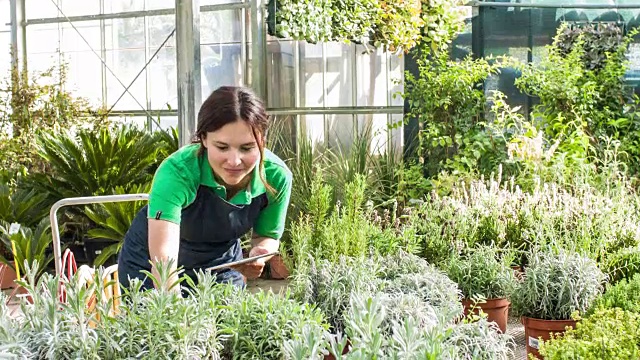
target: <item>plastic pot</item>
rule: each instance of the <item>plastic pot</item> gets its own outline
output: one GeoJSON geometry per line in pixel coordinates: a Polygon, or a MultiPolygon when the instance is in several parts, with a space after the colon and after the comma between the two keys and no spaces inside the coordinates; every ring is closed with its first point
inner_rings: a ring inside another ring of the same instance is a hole
{"type": "MultiPolygon", "coordinates": [[[[496,323],[502,333],[506,332],[508,317],[508,313],[510,302],[505,298],[499,298],[495,299],[487,299],[486,302],[476,304],[473,313],[477,315],[480,309],[488,315],[488,321],[496,323]]],[[[472,301],[468,299],[463,299],[462,303],[464,307],[464,313],[466,317],[469,313],[469,311],[473,305],[472,301]]]]}
{"type": "Polygon", "coordinates": [[[525,330],[525,339],[527,355],[528,358],[530,353],[540,360],[544,358],[538,353],[540,341],[549,340],[551,333],[556,334],[561,334],[565,332],[567,327],[575,327],[577,321],[573,320],[547,320],[531,318],[522,316],[521,320],[525,330]]]}
{"type": "Polygon", "coordinates": [[[270,272],[270,278],[279,280],[289,278],[290,273],[283,261],[281,255],[276,255],[271,258],[269,262],[270,272]]]}

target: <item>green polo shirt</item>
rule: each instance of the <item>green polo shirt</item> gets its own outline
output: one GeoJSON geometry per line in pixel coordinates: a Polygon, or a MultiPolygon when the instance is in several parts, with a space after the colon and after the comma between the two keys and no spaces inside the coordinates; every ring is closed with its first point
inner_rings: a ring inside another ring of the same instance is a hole
{"type": "MultiPolygon", "coordinates": [[[[211,187],[222,199],[226,199],[226,189],[216,181],[206,156],[198,156],[199,144],[193,144],[183,147],[175,152],[162,162],[155,174],[149,196],[148,217],[180,224],[182,210],[188,206],[195,200],[198,189],[201,185],[211,187]]],[[[286,215],[291,193],[292,179],[291,172],[281,159],[269,151],[265,149],[264,170],[265,179],[276,192],[268,192],[258,173],[259,167],[255,167],[251,180],[247,188],[238,192],[227,202],[237,205],[247,205],[251,203],[252,199],[266,193],[268,201],[268,206],[262,210],[253,228],[254,234],[279,240],[284,230],[286,215]]]]}

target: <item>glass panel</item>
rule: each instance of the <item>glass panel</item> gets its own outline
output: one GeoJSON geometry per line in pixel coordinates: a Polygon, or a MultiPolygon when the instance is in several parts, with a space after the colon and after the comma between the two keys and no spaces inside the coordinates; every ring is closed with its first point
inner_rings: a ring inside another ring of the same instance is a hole
{"type": "Polygon", "coordinates": [[[355,50],[357,55],[357,106],[387,106],[387,100],[388,84],[387,79],[387,56],[380,48],[366,55],[364,46],[357,45],[355,50]]]}
{"type": "Polygon", "coordinates": [[[60,16],[57,8],[55,4],[50,0],[26,0],[25,9],[26,17],[27,19],[42,18],[52,18],[60,16]]]}
{"type": "MultiPolygon", "coordinates": [[[[159,129],[156,123],[156,122],[152,122],[152,129],[155,131],[161,129],[166,131],[173,127],[173,128],[177,128],[178,126],[178,117],[176,116],[161,116],[159,119],[159,123],[160,127],[159,129]]],[[[157,122],[158,117],[154,118],[157,122]]]]}
{"type": "Polygon", "coordinates": [[[133,18],[113,19],[105,20],[105,49],[131,49],[135,48],[140,49],[144,49],[145,44],[144,23],[144,18],[140,17],[141,18],[133,18]]]}
{"type": "Polygon", "coordinates": [[[457,59],[462,59],[466,57],[472,53],[472,28],[473,8],[469,6],[462,6],[462,10],[465,14],[465,20],[464,27],[460,34],[452,41],[450,53],[452,58],[457,59]]]}
{"type": "Polygon", "coordinates": [[[405,58],[397,55],[388,54],[389,58],[388,60],[389,68],[389,78],[390,106],[403,106],[404,102],[403,98],[399,94],[404,91],[404,62],[405,58]]]}
{"type": "Polygon", "coordinates": [[[283,108],[295,106],[295,45],[294,41],[274,41],[267,44],[267,77],[268,91],[267,106],[271,108],[283,108]]]}
{"type": "Polygon", "coordinates": [[[9,72],[11,68],[11,64],[10,47],[11,40],[10,33],[6,32],[0,32],[0,83],[5,80],[9,78],[9,72]]]}
{"type": "Polygon", "coordinates": [[[200,0],[200,4],[201,6],[210,5],[224,4],[231,3],[236,3],[245,2],[242,0],[200,0]]]}
{"type": "Polygon", "coordinates": [[[0,30],[10,30],[10,25],[8,25],[11,21],[10,8],[10,4],[9,0],[0,0],[0,30]]]}
{"type": "MultiPolygon", "coordinates": [[[[93,15],[100,14],[100,0],[59,0],[62,11],[63,16],[68,16],[93,15]]],[[[27,4],[28,2],[31,0],[27,0],[27,4]]]]}
{"type": "Polygon", "coordinates": [[[388,114],[361,114],[357,116],[358,120],[358,130],[361,135],[367,134],[367,131],[370,137],[370,153],[377,155],[383,154],[387,151],[389,134],[388,129],[388,114]]]}
{"type": "MultiPolygon", "coordinates": [[[[144,50],[114,50],[112,51],[107,51],[106,63],[113,71],[124,86],[107,70],[107,105],[110,109],[116,100],[124,93],[124,89],[128,86],[137,74],[143,67],[145,63],[145,57],[144,50]]],[[[145,75],[143,72],[129,89],[129,93],[124,94],[114,107],[115,110],[140,110],[146,108],[146,96],[145,75]]]]}
{"type": "Polygon", "coordinates": [[[306,134],[312,142],[314,146],[325,143],[325,128],[324,115],[312,114],[314,115],[302,115],[300,123],[301,123],[302,129],[301,133],[306,134]]]}
{"type": "Polygon", "coordinates": [[[326,96],[325,106],[350,106],[354,105],[354,88],[355,76],[354,69],[355,47],[347,44],[335,43],[326,43],[326,59],[327,63],[326,68],[325,82],[326,88],[326,96]]]}
{"type": "MultiPolygon", "coordinates": [[[[535,33],[544,34],[545,30],[539,23],[534,27],[530,11],[507,12],[490,9],[485,12],[484,19],[484,24],[492,24],[483,35],[484,55],[489,56],[505,55],[514,57],[527,62],[529,48],[533,41],[531,30],[536,28],[535,33]]],[[[499,90],[505,94],[509,100],[511,106],[522,106],[522,111],[526,112],[527,97],[516,88],[514,81],[520,75],[514,68],[503,68],[499,75],[491,76],[485,81],[485,93],[490,97],[492,90],[499,90]]],[[[551,30],[555,32],[555,28],[551,30]]]]}
{"type": "Polygon", "coordinates": [[[176,57],[176,52],[174,47],[170,47],[161,49],[156,57],[151,62],[148,67],[149,77],[149,99],[151,109],[177,109],[177,80],[176,57]]]}
{"type": "Polygon", "coordinates": [[[175,8],[176,1],[174,0],[146,0],[146,10],[153,10],[160,9],[175,8]]]}
{"type": "Polygon", "coordinates": [[[330,149],[340,149],[345,152],[350,150],[354,141],[354,119],[353,115],[345,114],[336,115],[332,114],[333,115],[326,115],[325,120],[330,149]]]}
{"type": "Polygon", "coordinates": [[[34,53],[32,54],[28,54],[28,61],[27,65],[29,73],[38,73],[49,70],[54,67],[57,69],[59,65],[60,61],[60,53],[34,53]]]}
{"type": "MultiPolygon", "coordinates": [[[[388,130],[391,132],[390,139],[393,145],[393,147],[396,152],[396,156],[401,157],[403,152],[404,142],[404,132],[401,126],[388,130]]],[[[397,124],[403,121],[404,114],[391,114],[390,125],[397,124]]]]}
{"type": "Polygon", "coordinates": [[[271,124],[267,136],[267,140],[266,147],[273,152],[285,160],[292,155],[292,152],[295,148],[294,142],[296,137],[296,115],[278,115],[274,116],[271,116],[271,124]]]}
{"type": "Polygon", "coordinates": [[[44,53],[49,53],[58,51],[60,47],[59,38],[59,24],[44,24],[40,25],[31,25],[26,27],[27,31],[27,54],[44,53]]]}
{"type": "Polygon", "coordinates": [[[126,124],[132,124],[139,129],[145,129],[147,128],[148,118],[145,116],[139,116],[129,115],[125,114],[117,117],[110,117],[110,121],[111,120],[117,123],[126,124]]]}
{"type": "Polygon", "coordinates": [[[100,25],[99,21],[82,21],[74,23],[75,29],[68,23],[61,23],[62,32],[61,45],[61,52],[74,51],[89,51],[93,48],[99,55],[101,44],[100,25]],[[89,44],[88,46],[85,40],[86,40],[89,44]]]}
{"type": "MultiPolygon", "coordinates": [[[[158,16],[148,17],[149,35],[150,49],[151,55],[158,49],[175,28],[175,15],[167,15],[165,16],[158,16]]],[[[171,46],[175,47],[175,32],[166,43],[165,46],[171,46]]]]}
{"type": "Polygon", "coordinates": [[[63,54],[68,66],[68,85],[77,92],[76,94],[88,100],[92,104],[96,106],[102,105],[102,64],[99,58],[91,51],[86,51],[82,52],[70,52],[63,54]]]}
{"type": "Polygon", "coordinates": [[[215,44],[233,42],[240,42],[242,39],[242,24],[241,22],[243,10],[225,10],[223,11],[203,12],[200,17],[201,39],[201,44],[215,44]]]}
{"type": "Polygon", "coordinates": [[[300,42],[300,102],[302,107],[319,107],[323,106],[324,100],[324,84],[323,75],[322,48],[322,44],[311,44],[304,42],[300,42]]]}
{"type": "Polygon", "coordinates": [[[135,11],[139,11],[144,10],[144,0],[109,0],[104,2],[104,13],[113,13],[135,11]]]}
{"type": "Polygon", "coordinates": [[[219,87],[225,85],[243,85],[243,65],[241,59],[241,44],[220,44],[216,45],[201,45],[201,59],[202,96],[203,100],[213,91],[219,87]]]}

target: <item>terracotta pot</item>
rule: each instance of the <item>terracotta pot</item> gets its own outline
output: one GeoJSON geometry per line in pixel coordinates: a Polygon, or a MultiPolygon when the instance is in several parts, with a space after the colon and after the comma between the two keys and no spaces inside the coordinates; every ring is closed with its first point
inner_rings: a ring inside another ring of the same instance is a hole
{"type": "MultiPolygon", "coordinates": [[[[342,355],[344,355],[348,353],[351,344],[348,338],[344,349],[343,350],[342,355]]],[[[324,356],[324,360],[336,360],[336,359],[334,355],[330,353],[330,354],[324,356]]]]}
{"type": "Polygon", "coordinates": [[[521,320],[525,330],[525,338],[527,354],[527,358],[531,354],[539,359],[544,359],[538,352],[540,343],[539,339],[543,340],[550,340],[550,333],[561,334],[565,332],[566,327],[575,327],[576,321],[574,320],[545,320],[526,317],[522,316],[521,320]]]}
{"type": "MultiPolygon", "coordinates": [[[[478,303],[472,312],[477,315],[480,309],[488,315],[488,321],[495,322],[502,333],[506,332],[508,317],[508,313],[510,302],[505,298],[499,298],[495,299],[488,299],[483,303],[478,303]]],[[[464,313],[466,317],[469,313],[469,311],[473,304],[470,299],[463,299],[462,303],[464,307],[464,313]]]]}
{"type": "Polygon", "coordinates": [[[285,279],[289,277],[290,273],[283,261],[281,255],[276,255],[271,258],[269,262],[270,270],[270,275],[272,279],[285,279]]]}
{"type": "Polygon", "coordinates": [[[18,285],[15,284],[16,276],[17,278],[15,271],[10,267],[4,264],[0,264],[0,289],[7,289],[14,288],[18,285]]]}

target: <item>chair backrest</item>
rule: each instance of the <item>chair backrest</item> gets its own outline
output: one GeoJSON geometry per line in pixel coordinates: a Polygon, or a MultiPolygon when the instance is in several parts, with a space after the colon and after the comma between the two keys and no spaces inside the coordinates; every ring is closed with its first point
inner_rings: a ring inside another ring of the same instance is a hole
{"type": "Polygon", "coordinates": [[[103,275],[103,280],[107,285],[105,286],[104,293],[107,299],[113,299],[112,310],[115,314],[120,303],[120,295],[121,297],[120,285],[118,279],[118,268],[117,263],[106,268],[103,275]]]}

